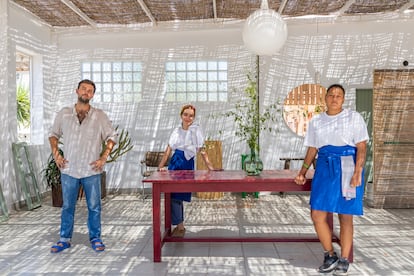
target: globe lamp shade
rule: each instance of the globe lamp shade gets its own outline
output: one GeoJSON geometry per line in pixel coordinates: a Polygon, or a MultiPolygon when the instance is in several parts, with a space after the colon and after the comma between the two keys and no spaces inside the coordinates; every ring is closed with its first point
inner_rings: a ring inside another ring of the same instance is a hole
{"type": "Polygon", "coordinates": [[[247,49],[258,55],[272,55],[278,52],[282,48],[286,41],[288,32],[287,31],[287,25],[279,13],[271,9],[259,9],[254,12],[247,18],[243,28],[243,41],[247,49]]]}

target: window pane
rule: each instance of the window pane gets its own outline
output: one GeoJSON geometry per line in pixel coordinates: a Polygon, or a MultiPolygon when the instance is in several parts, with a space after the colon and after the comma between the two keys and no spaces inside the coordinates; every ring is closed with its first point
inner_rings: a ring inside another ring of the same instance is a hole
{"type": "Polygon", "coordinates": [[[194,72],[191,72],[187,73],[187,81],[196,81],[197,74],[194,72]]]}
{"type": "Polygon", "coordinates": [[[121,71],[122,69],[122,63],[116,62],[114,62],[113,65],[113,71],[121,71]]]}
{"type": "Polygon", "coordinates": [[[177,101],[186,101],[186,93],[177,93],[177,101]]]}
{"type": "Polygon", "coordinates": [[[187,71],[195,71],[197,69],[196,62],[188,62],[187,65],[187,71]]]}
{"type": "Polygon", "coordinates": [[[113,92],[115,92],[114,95],[118,94],[118,93],[122,92],[122,84],[116,83],[114,83],[113,86],[113,92]]]}
{"type": "Polygon", "coordinates": [[[106,82],[110,82],[111,80],[111,76],[113,75],[109,72],[110,73],[103,73],[103,81],[106,82]]]}
{"type": "Polygon", "coordinates": [[[101,91],[106,92],[111,92],[112,88],[112,87],[111,83],[104,83],[103,86],[103,90],[101,91]]]}
{"type": "Polygon", "coordinates": [[[118,82],[122,81],[122,73],[113,73],[113,80],[114,82],[118,82]]]}
{"type": "Polygon", "coordinates": [[[205,91],[203,92],[207,91],[207,82],[199,82],[198,85],[198,91],[205,91]]]}
{"type": "Polygon", "coordinates": [[[207,93],[198,93],[198,101],[207,101],[207,93]]]}
{"type": "Polygon", "coordinates": [[[176,83],[168,83],[166,89],[167,87],[167,92],[175,92],[176,90],[176,83]]]}
{"type": "Polygon", "coordinates": [[[211,92],[216,92],[218,91],[217,87],[217,83],[213,82],[214,83],[209,82],[211,83],[208,83],[208,91],[211,92]]]}
{"type": "Polygon", "coordinates": [[[197,89],[197,83],[195,82],[191,82],[193,83],[187,83],[187,90],[190,91],[196,91],[197,89]]]}
{"type": "Polygon", "coordinates": [[[176,70],[179,71],[185,71],[186,69],[186,63],[184,62],[177,62],[176,66],[176,70]]]}
{"type": "MultiPolygon", "coordinates": [[[[124,93],[128,92],[132,92],[133,91],[132,88],[132,84],[130,83],[126,83],[125,82],[123,91],[124,93]]],[[[128,100],[127,102],[129,102],[128,100]]]]}
{"type": "Polygon", "coordinates": [[[95,97],[96,101],[107,102],[133,102],[142,99],[142,87],[141,83],[142,79],[142,66],[140,62],[127,61],[123,62],[115,62],[107,61],[101,62],[95,61],[93,62],[82,62],[81,71],[82,78],[92,79],[95,83],[98,91],[98,87],[103,93],[100,97],[95,97]]]}
{"type": "Polygon", "coordinates": [[[110,94],[104,94],[103,97],[103,102],[112,102],[112,98],[110,94]]]}
{"type": "Polygon", "coordinates": [[[226,81],[227,83],[227,72],[219,72],[218,75],[219,73],[219,78],[217,78],[221,81],[226,81]]]}
{"type": "Polygon", "coordinates": [[[111,67],[111,63],[107,62],[104,62],[102,65],[102,70],[106,72],[111,72],[112,68],[111,67]]]}
{"type": "Polygon", "coordinates": [[[99,62],[94,62],[92,66],[92,70],[95,71],[101,71],[101,63],[99,62]]]}
{"type": "Polygon", "coordinates": [[[166,71],[175,71],[175,63],[173,62],[167,62],[166,65],[166,71]]]}
{"type": "Polygon", "coordinates": [[[123,101],[123,99],[122,95],[116,94],[114,96],[114,102],[117,102],[118,103],[123,101]]]}
{"type": "Polygon", "coordinates": [[[208,75],[208,80],[211,81],[217,81],[217,72],[209,72],[208,75]]]}
{"type": "Polygon", "coordinates": [[[218,64],[219,68],[217,69],[222,70],[226,70],[227,72],[227,62],[220,61],[218,64]]]}
{"type": "Polygon", "coordinates": [[[192,102],[197,100],[197,96],[196,93],[188,93],[187,96],[187,101],[192,102]]]}
{"type": "Polygon", "coordinates": [[[205,72],[198,72],[197,75],[198,81],[206,81],[207,79],[207,73],[205,72]]]}
{"type": "Polygon", "coordinates": [[[101,74],[100,72],[98,73],[93,73],[92,81],[93,80],[95,82],[100,82],[101,80],[101,74]]]}
{"type": "Polygon", "coordinates": [[[137,73],[133,73],[133,80],[136,82],[141,82],[142,80],[142,74],[139,72],[135,72],[137,73]]]}
{"type": "Polygon", "coordinates": [[[130,62],[124,62],[123,65],[123,70],[126,71],[132,71],[132,63],[130,62]]]}
{"type": "Polygon", "coordinates": [[[227,62],[210,60],[211,61],[189,61],[167,62],[165,66],[165,90],[166,95],[165,99],[168,101],[179,101],[183,102],[204,101],[227,101],[227,62]]]}
{"type": "Polygon", "coordinates": [[[186,90],[186,84],[184,83],[177,83],[177,92],[185,92],[186,90]]]}
{"type": "Polygon", "coordinates": [[[176,76],[177,81],[185,81],[186,79],[186,73],[184,72],[180,72],[182,73],[177,73],[176,76]]]}
{"type": "Polygon", "coordinates": [[[126,82],[132,82],[132,72],[124,72],[123,77],[123,81],[126,82]]]}
{"type": "Polygon", "coordinates": [[[208,62],[208,70],[212,70],[216,71],[217,69],[217,62],[208,62]]]}
{"type": "Polygon", "coordinates": [[[142,67],[141,63],[134,62],[133,65],[133,71],[143,72],[142,71],[142,67]]]}
{"type": "Polygon", "coordinates": [[[197,62],[197,69],[200,70],[207,70],[207,63],[202,61],[198,61],[200,62],[197,62]]]}
{"type": "Polygon", "coordinates": [[[218,85],[218,90],[220,91],[227,92],[227,82],[219,82],[218,85]]]}
{"type": "Polygon", "coordinates": [[[82,70],[83,72],[87,71],[91,71],[91,64],[89,62],[86,62],[82,63],[82,70]]]}

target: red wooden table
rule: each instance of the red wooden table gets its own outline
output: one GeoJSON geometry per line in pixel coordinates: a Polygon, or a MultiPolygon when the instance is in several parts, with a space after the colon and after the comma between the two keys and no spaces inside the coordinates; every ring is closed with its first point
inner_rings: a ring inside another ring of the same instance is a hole
{"type": "MultiPolygon", "coordinates": [[[[303,185],[296,185],[293,180],[298,171],[284,170],[273,170],[263,171],[260,176],[247,176],[244,171],[216,171],[198,170],[194,171],[184,170],[180,171],[169,171],[155,172],[143,181],[152,184],[153,224],[153,257],[154,262],[161,262],[161,251],[162,247],[165,242],[319,242],[316,236],[314,238],[296,237],[198,237],[191,237],[177,238],[171,237],[170,196],[170,192],[246,192],[269,191],[287,192],[290,191],[310,191],[311,183],[310,179],[303,185]],[[165,220],[164,233],[161,233],[161,193],[164,193],[165,205],[164,203],[165,220]]],[[[333,223],[332,214],[329,214],[328,219],[331,229],[333,229],[333,223]]],[[[339,242],[339,238],[333,234],[333,242],[339,242]]],[[[308,177],[311,178],[313,171],[308,171],[308,177]]],[[[350,261],[352,261],[352,252],[351,250],[350,261]]]]}

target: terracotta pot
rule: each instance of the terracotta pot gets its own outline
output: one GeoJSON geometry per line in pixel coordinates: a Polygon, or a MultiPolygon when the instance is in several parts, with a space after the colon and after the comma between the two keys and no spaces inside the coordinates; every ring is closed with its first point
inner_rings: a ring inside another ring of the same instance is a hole
{"type": "Polygon", "coordinates": [[[53,185],[51,191],[52,189],[52,206],[55,207],[62,207],[63,204],[62,189],[61,185],[53,185]]]}

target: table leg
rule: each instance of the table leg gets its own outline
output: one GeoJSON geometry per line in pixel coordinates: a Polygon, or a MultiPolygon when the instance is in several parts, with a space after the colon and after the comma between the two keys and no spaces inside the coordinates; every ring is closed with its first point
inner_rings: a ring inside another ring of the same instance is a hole
{"type": "Polygon", "coordinates": [[[169,236],[171,233],[171,194],[169,193],[164,193],[164,208],[165,212],[164,215],[165,223],[164,227],[166,232],[169,231],[168,234],[169,236]]]}
{"type": "Polygon", "coordinates": [[[161,225],[160,220],[161,196],[159,185],[155,184],[153,184],[152,190],[152,194],[153,216],[153,256],[154,262],[161,262],[161,225]]]}

